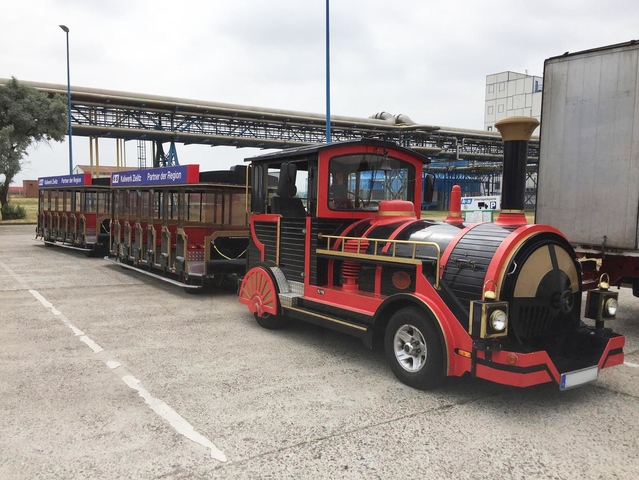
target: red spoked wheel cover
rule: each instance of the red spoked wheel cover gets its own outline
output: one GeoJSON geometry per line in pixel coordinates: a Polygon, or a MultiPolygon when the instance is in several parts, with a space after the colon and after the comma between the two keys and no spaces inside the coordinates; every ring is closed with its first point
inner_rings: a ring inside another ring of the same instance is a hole
{"type": "Polygon", "coordinates": [[[278,301],[277,290],[274,282],[270,274],[263,267],[254,267],[245,275],[240,288],[239,301],[247,306],[250,312],[255,314],[261,317],[266,314],[278,315],[278,301]]]}

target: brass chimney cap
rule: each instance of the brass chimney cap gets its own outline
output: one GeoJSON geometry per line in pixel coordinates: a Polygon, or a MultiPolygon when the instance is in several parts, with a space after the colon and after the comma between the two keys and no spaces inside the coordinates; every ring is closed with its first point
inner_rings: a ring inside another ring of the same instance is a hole
{"type": "Polygon", "coordinates": [[[532,117],[520,116],[514,116],[502,119],[496,122],[494,126],[498,129],[504,141],[529,141],[533,132],[539,124],[539,121],[532,117]]]}

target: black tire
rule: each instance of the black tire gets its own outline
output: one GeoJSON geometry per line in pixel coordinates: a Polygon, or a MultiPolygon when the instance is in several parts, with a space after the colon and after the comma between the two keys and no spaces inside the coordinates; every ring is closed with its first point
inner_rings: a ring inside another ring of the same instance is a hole
{"type": "Polygon", "coordinates": [[[391,318],[386,328],[384,342],[386,359],[394,375],[403,383],[414,388],[424,390],[433,388],[442,384],[445,380],[444,359],[444,350],[442,344],[440,328],[430,314],[418,307],[406,307],[396,312],[391,318]]]}
{"type": "Polygon", "coordinates": [[[278,330],[286,327],[290,323],[287,317],[279,315],[274,315],[266,313],[260,316],[256,313],[254,315],[257,322],[260,326],[266,329],[271,330],[278,330]]]}

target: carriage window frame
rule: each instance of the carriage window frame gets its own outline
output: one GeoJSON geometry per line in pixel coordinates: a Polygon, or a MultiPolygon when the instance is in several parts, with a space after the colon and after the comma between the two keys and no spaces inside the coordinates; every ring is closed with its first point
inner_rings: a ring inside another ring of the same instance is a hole
{"type": "Polygon", "coordinates": [[[111,197],[110,192],[106,191],[98,191],[97,213],[102,215],[111,213],[111,197]]]}
{"type": "Polygon", "coordinates": [[[203,193],[198,191],[193,191],[186,194],[186,204],[185,208],[187,221],[202,223],[202,203],[203,193]]]}

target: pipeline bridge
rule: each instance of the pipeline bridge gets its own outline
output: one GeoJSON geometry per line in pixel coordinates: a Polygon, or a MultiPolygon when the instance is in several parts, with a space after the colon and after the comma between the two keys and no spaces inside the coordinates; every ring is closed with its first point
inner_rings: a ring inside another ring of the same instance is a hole
{"type": "MultiPolygon", "coordinates": [[[[326,142],[326,119],[324,114],[275,109],[108,90],[71,86],[71,119],[73,136],[90,137],[90,159],[93,166],[93,142],[97,162],[97,138],[108,138],[117,140],[116,157],[120,164],[120,152],[124,153],[124,141],[138,140],[138,168],[147,168],[146,142],[152,142],[153,148],[151,166],[165,166],[179,164],[176,144],[191,144],[278,149],[326,142]],[[166,153],[163,145],[169,143],[166,153]]],[[[430,170],[447,184],[451,182],[463,183],[467,180],[484,185],[484,194],[490,194],[498,185],[503,153],[503,143],[498,133],[418,124],[405,115],[382,112],[367,118],[331,116],[331,141],[338,141],[365,138],[384,139],[415,150],[431,158],[430,170]]],[[[535,185],[539,147],[539,139],[534,137],[529,144],[528,182],[535,185]]],[[[67,95],[67,85],[19,81],[49,95],[67,95]]],[[[0,85],[6,84],[9,79],[0,79],[0,85]]],[[[533,199],[529,194],[527,203],[533,199]]]]}

